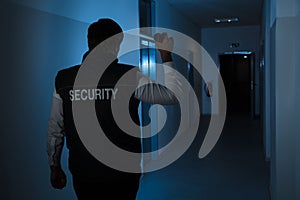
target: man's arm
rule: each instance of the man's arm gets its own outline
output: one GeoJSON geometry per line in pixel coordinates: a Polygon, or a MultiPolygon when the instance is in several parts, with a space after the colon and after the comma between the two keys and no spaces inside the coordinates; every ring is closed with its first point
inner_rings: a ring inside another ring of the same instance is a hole
{"type": "Polygon", "coordinates": [[[52,186],[57,189],[61,189],[65,187],[66,183],[66,176],[61,167],[61,163],[60,163],[62,151],[64,144],[64,130],[63,115],[62,100],[55,90],[52,99],[52,104],[50,116],[48,121],[47,140],[47,147],[48,161],[50,166],[51,172],[50,178],[52,186]]]}
{"type": "MultiPolygon", "coordinates": [[[[160,84],[152,80],[145,76],[140,72],[138,72],[138,80],[139,84],[138,87],[135,92],[135,98],[136,98],[142,101],[152,104],[156,104],[167,105],[178,104],[178,100],[172,90],[181,90],[180,88],[180,84],[174,71],[172,70],[164,70],[164,77],[165,81],[164,81],[166,86],[160,84]]],[[[163,64],[166,65],[170,67],[174,67],[172,62],[167,62],[163,64]]]]}
{"type": "Polygon", "coordinates": [[[148,103],[165,105],[170,104],[177,104],[178,100],[175,95],[172,91],[180,92],[182,90],[181,87],[178,71],[170,69],[174,69],[174,65],[172,56],[171,52],[173,48],[174,44],[173,38],[169,37],[166,33],[161,33],[163,34],[157,33],[154,37],[156,44],[156,46],[160,54],[163,65],[169,67],[164,69],[164,74],[165,86],[159,84],[151,80],[147,76],[143,76],[141,72],[139,73],[138,78],[139,85],[135,93],[135,97],[140,100],[148,103]]]}

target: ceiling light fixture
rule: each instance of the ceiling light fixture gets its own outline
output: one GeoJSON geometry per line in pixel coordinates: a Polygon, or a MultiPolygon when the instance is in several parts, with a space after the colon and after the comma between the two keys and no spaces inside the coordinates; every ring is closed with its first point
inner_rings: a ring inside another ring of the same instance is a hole
{"type": "Polygon", "coordinates": [[[233,17],[235,18],[215,18],[214,21],[216,23],[225,23],[238,22],[239,20],[239,18],[237,17],[233,17]]]}

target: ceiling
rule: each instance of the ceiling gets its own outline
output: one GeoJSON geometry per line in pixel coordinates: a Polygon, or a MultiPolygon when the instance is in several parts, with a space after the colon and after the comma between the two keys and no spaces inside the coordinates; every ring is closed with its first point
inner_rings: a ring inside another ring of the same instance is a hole
{"type": "Polygon", "coordinates": [[[265,0],[168,0],[171,5],[180,12],[191,20],[196,24],[201,27],[207,27],[230,26],[259,25],[261,21],[263,2],[265,0]],[[216,18],[231,18],[234,17],[239,17],[239,22],[223,23],[215,23],[214,20],[216,18]]]}

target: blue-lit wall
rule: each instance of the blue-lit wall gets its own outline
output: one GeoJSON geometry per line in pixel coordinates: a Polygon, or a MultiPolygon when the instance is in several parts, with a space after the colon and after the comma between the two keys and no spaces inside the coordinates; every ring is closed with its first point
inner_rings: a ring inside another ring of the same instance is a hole
{"type": "Polygon", "coordinates": [[[271,117],[271,158],[270,162],[271,168],[271,191],[272,199],[276,200],[287,199],[299,199],[299,143],[299,65],[299,9],[299,0],[272,0],[268,2],[271,9],[271,25],[270,67],[271,71],[270,76],[270,81],[271,85],[270,89],[271,117]]]}
{"type": "MultiPolygon", "coordinates": [[[[192,38],[200,43],[201,36],[201,32],[200,28],[193,23],[187,18],[179,12],[172,6],[166,1],[155,1],[156,6],[155,7],[155,22],[157,27],[161,27],[174,30],[186,35],[192,38]]],[[[168,115],[171,119],[172,123],[167,124],[167,131],[160,134],[158,141],[159,146],[162,146],[168,143],[174,136],[178,128],[177,126],[180,122],[180,110],[179,106],[167,106],[168,115]]],[[[175,62],[176,70],[182,73],[182,75],[189,79],[189,75],[187,74],[188,68],[188,63],[183,59],[179,56],[173,55],[175,62]]],[[[198,97],[202,96],[201,95],[201,81],[198,76],[194,79],[195,85],[195,92],[198,97]]],[[[192,51],[191,47],[186,44],[179,44],[174,41],[175,48],[186,49],[192,51]]],[[[199,103],[201,107],[201,102],[199,102],[199,103]]],[[[191,102],[188,103],[192,104],[191,102]]]]}
{"type": "MultiPolygon", "coordinates": [[[[300,150],[300,123],[297,123],[296,132],[296,142],[296,163],[295,167],[296,171],[296,186],[295,184],[296,192],[296,199],[300,199],[300,150]]],[[[295,111],[296,109],[296,122],[300,122],[300,100],[299,102],[300,96],[300,88],[299,90],[300,82],[300,77],[299,79],[300,71],[300,56],[296,56],[296,70],[294,75],[296,81],[295,86],[295,92],[296,106],[295,111]]],[[[300,1],[298,0],[296,3],[296,13],[297,11],[296,20],[296,30],[296,36],[300,35],[300,1]]],[[[298,52],[300,51],[300,38],[296,37],[296,47],[295,51],[298,52]]]]}
{"type": "Polygon", "coordinates": [[[67,168],[67,152],[64,148],[62,163],[68,177],[67,187],[63,191],[51,189],[49,178],[49,170],[46,151],[46,139],[47,123],[49,115],[55,75],[58,70],[81,62],[81,57],[87,49],[86,33],[89,23],[101,17],[111,17],[120,23],[123,29],[138,28],[138,1],[101,1],[35,1],[27,0],[16,3],[0,1],[1,39],[1,70],[0,74],[1,88],[1,117],[0,164],[0,193],[1,199],[29,199],[33,200],[68,199],[75,199],[70,174],[67,168]]]}
{"type": "Polygon", "coordinates": [[[271,133],[270,128],[270,87],[271,87],[270,80],[270,30],[270,10],[269,8],[270,0],[266,0],[264,3],[262,22],[262,32],[261,36],[264,37],[260,39],[264,41],[263,43],[264,47],[264,51],[259,53],[263,54],[264,59],[263,68],[263,74],[262,95],[263,93],[262,99],[263,97],[262,106],[262,111],[261,115],[263,123],[264,144],[265,152],[265,156],[266,160],[270,160],[270,137],[271,133]]]}
{"type": "MultiPolygon", "coordinates": [[[[154,13],[155,15],[155,26],[160,27],[166,28],[178,31],[191,37],[200,43],[200,38],[201,33],[200,28],[196,26],[188,19],[180,13],[169,4],[167,0],[159,0],[155,2],[155,9],[154,13]]],[[[167,121],[164,127],[156,139],[157,140],[152,142],[160,148],[169,143],[176,133],[179,123],[180,115],[179,106],[169,105],[165,106],[168,116],[167,121]]],[[[137,200],[150,199],[154,199],[158,196],[155,194],[150,190],[152,185],[156,187],[160,184],[165,184],[158,182],[150,182],[146,179],[147,180],[146,184],[141,187],[139,191],[137,196],[137,200]]],[[[175,61],[176,69],[182,73],[183,75],[187,75],[187,64],[184,60],[179,58],[179,56],[173,55],[175,61]]],[[[196,86],[195,89],[197,95],[201,96],[201,80],[194,80],[196,86]]],[[[160,122],[160,110],[158,109],[157,115],[158,125],[160,122]]],[[[174,41],[175,45],[182,45],[184,44],[179,44],[174,41]]],[[[157,79],[163,78],[159,76],[159,70],[157,79]]],[[[151,158],[155,159],[156,154],[151,158]]],[[[161,194],[161,198],[163,198],[164,194],[161,194]]],[[[158,57],[158,63],[160,60],[158,57]]]]}

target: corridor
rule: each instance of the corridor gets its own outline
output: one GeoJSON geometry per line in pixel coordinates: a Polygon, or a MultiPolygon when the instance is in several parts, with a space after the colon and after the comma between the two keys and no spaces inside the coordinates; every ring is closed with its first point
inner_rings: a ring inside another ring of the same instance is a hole
{"type": "Polygon", "coordinates": [[[227,117],[221,137],[215,147],[209,155],[202,160],[197,157],[199,149],[202,143],[203,137],[208,126],[209,117],[202,117],[200,122],[199,131],[193,143],[186,153],[178,160],[171,165],[161,170],[151,173],[145,174],[141,180],[141,186],[136,200],[233,200],[269,200],[269,191],[268,176],[269,172],[267,163],[264,160],[262,134],[259,119],[253,120],[245,116],[233,116],[227,117]]]}

